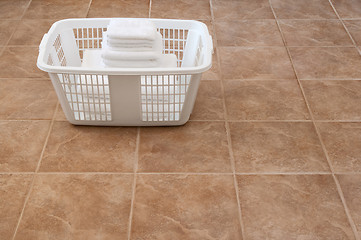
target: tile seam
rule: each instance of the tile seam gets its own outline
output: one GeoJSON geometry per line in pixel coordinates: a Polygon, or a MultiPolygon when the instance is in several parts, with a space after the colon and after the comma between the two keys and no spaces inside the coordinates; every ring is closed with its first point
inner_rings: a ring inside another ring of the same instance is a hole
{"type": "Polygon", "coordinates": [[[227,140],[228,149],[232,172],[233,179],[233,183],[236,197],[238,213],[238,218],[241,230],[241,235],[243,240],[245,240],[245,230],[242,215],[242,211],[240,201],[238,185],[236,176],[234,154],[233,156],[233,151],[231,139],[231,135],[229,126],[228,121],[228,117],[225,99],[225,95],[223,81],[223,74],[222,70],[220,66],[220,59],[219,48],[217,42],[217,36],[215,26],[215,21],[213,9],[213,4],[212,0],[209,0],[210,9],[211,13],[211,20],[214,40],[213,43],[215,43],[216,47],[212,46],[215,48],[214,52],[216,53],[217,57],[217,65],[218,69],[219,69],[222,98],[223,112],[224,117],[227,140]]]}
{"type": "Polygon", "coordinates": [[[88,6],[85,16],[85,18],[89,18],[88,17],[90,11],[90,9],[92,2],[92,0],[90,0],[88,6]]]}
{"type": "MultiPolygon", "coordinates": [[[[288,47],[286,44],[285,38],[279,24],[279,20],[278,20],[272,5],[271,0],[269,0],[269,3],[272,11],[276,20],[277,25],[289,57],[295,75],[298,82],[299,87],[301,91],[305,102],[309,112],[313,124],[321,146],[325,156],[332,174],[331,174],[335,183],[337,191],[339,195],[342,204],[344,208],[345,213],[351,228],[356,239],[359,240],[358,232],[355,225],[347,206],[343,195],[342,190],[334,173],[333,165],[332,164],[329,158],[329,156],[326,148],[317,125],[314,119],[313,113],[304,91],[302,84],[298,75],[291,55],[288,47]]],[[[333,8],[332,4],[331,5],[333,8]]]]}

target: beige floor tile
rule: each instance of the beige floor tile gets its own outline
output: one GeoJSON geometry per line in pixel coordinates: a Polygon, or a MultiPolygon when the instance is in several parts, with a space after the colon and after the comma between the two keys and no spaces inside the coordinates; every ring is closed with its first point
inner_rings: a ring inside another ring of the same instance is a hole
{"type": "MultiPolygon", "coordinates": [[[[2,46],[6,45],[12,34],[15,30],[19,21],[9,20],[0,20],[0,46],[2,46]]],[[[1,7],[1,3],[0,1],[0,5],[1,7]]]]}
{"type": "Polygon", "coordinates": [[[319,129],[328,154],[330,160],[335,172],[361,172],[361,123],[317,123],[319,129]]]}
{"type": "Polygon", "coordinates": [[[21,213],[26,196],[30,186],[31,181],[33,176],[29,174],[23,175],[17,175],[0,175],[0,229],[1,239],[5,240],[12,239],[19,218],[21,213]]]}
{"type": "Polygon", "coordinates": [[[6,47],[3,52],[0,56],[0,78],[44,78],[48,77],[48,74],[38,69],[36,65],[38,55],[39,47],[6,47]]]}
{"type": "Polygon", "coordinates": [[[231,172],[231,169],[227,144],[227,140],[225,126],[223,122],[188,122],[186,125],[177,127],[156,127],[142,128],[140,135],[139,158],[139,172],[231,172]]]}
{"type": "Polygon", "coordinates": [[[345,24],[352,37],[358,46],[361,45],[361,20],[348,20],[343,22],[345,23],[345,24]]]}
{"type": "Polygon", "coordinates": [[[303,87],[315,119],[322,120],[361,120],[361,107],[360,103],[361,99],[361,81],[349,81],[345,80],[343,81],[302,81],[303,87]]]}
{"type": "Polygon", "coordinates": [[[359,234],[361,234],[361,206],[360,202],[361,196],[361,175],[338,175],[337,177],[340,183],[342,191],[344,196],[351,215],[359,234]]]}
{"type": "Polygon", "coordinates": [[[356,48],[350,47],[314,47],[310,48],[290,47],[290,52],[298,75],[300,79],[346,79],[361,78],[361,58],[356,48]]]}
{"type": "Polygon", "coordinates": [[[275,20],[230,20],[224,21],[216,21],[215,25],[217,37],[218,45],[221,46],[284,46],[283,42],[275,20]]]}
{"type": "Polygon", "coordinates": [[[254,47],[219,47],[220,56],[223,79],[262,79],[266,80],[271,79],[291,79],[295,78],[291,63],[289,57],[285,48],[281,47],[262,47],[258,48],[254,47]]]}
{"type": "Polygon", "coordinates": [[[233,151],[235,160],[236,172],[247,173],[263,173],[276,172],[280,173],[287,172],[329,172],[330,170],[314,127],[312,123],[231,123],[231,135],[233,151]]]}
{"type": "Polygon", "coordinates": [[[24,18],[31,19],[54,19],[77,18],[82,18],[86,17],[90,1],[91,0],[79,0],[75,1],[71,0],[32,0],[31,3],[24,16],[24,18]]]}
{"type": "Polygon", "coordinates": [[[57,20],[33,19],[25,19],[21,21],[20,22],[14,34],[9,42],[9,45],[39,45],[42,38],[45,33],[47,33],[51,26],[57,20]]]}
{"type": "Polygon", "coordinates": [[[1,87],[0,90],[0,119],[47,119],[51,120],[53,116],[57,101],[56,95],[50,80],[9,79],[1,79],[0,82],[1,87]]]}
{"type": "Polygon", "coordinates": [[[240,1],[236,0],[213,0],[212,3],[213,10],[215,19],[270,19],[274,19],[274,16],[270,7],[268,0],[244,0],[240,1]]]}
{"type": "Polygon", "coordinates": [[[30,1],[31,0],[1,0],[0,3],[0,19],[20,19],[30,1]]]}
{"type": "Polygon", "coordinates": [[[239,193],[246,239],[332,239],[354,239],[353,233],[347,218],[335,184],[331,175],[285,175],[281,176],[238,176],[239,193]]]}
{"type": "Polygon", "coordinates": [[[195,1],[189,0],[152,0],[151,13],[151,18],[157,18],[174,19],[172,18],[181,19],[192,19],[196,20],[200,19],[207,20],[211,19],[210,5],[208,0],[199,0],[195,1]]]}
{"type": "Polygon", "coordinates": [[[328,1],[329,0],[301,0],[303,1],[295,0],[271,0],[271,3],[274,10],[277,18],[282,19],[336,19],[337,17],[328,1]]]}
{"type": "Polygon", "coordinates": [[[63,111],[61,106],[59,103],[58,110],[55,116],[55,120],[62,121],[67,121],[64,111],[63,111]]]}
{"type": "Polygon", "coordinates": [[[270,81],[245,81],[233,80],[233,81],[224,81],[225,91],[225,97],[228,119],[233,120],[305,120],[310,118],[308,112],[307,108],[297,82],[294,80],[270,81]]]}
{"type": "Polygon", "coordinates": [[[238,240],[242,239],[238,215],[237,205],[232,176],[192,175],[142,175],[137,178],[137,183],[133,218],[131,239],[183,239],[192,240],[221,239],[238,240]]]}
{"type": "Polygon", "coordinates": [[[336,9],[341,18],[360,18],[361,16],[361,2],[358,0],[331,0],[331,1],[336,9]]]}
{"type": "Polygon", "coordinates": [[[89,239],[100,239],[107,240],[127,238],[128,220],[130,211],[132,182],[133,175],[68,175],[64,174],[62,175],[41,175],[36,177],[33,189],[26,207],[15,239],[37,240],[48,239],[69,239],[78,240],[89,239]]]}
{"type": "Polygon", "coordinates": [[[46,172],[133,172],[133,168],[135,157],[135,153],[137,128],[107,127],[74,126],[67,122],[55,122],[45,150],[41,166],[39,171],[46,172]]]}
{"type": "Polygon", "coordinates": [[[46,121],[0,121],[0,172],[28,172],[35,171],[38,162],[44,145],[50,122],[46,121]]]}
{"type": "Polygon", "coordinates": [[[289,46],[346,46],[350,46],[353,44],[342,24],[339,20],[280,20],[280,26],[286,40],[286,44],[289,46]]]}
{"type": "Polygon", "coordinates": [[[106,18],[113,17],[133,17],[131,18],[138,17],[147,18],[149,15],[149,0],[93,0],[87,17],[102,17],[106,18]]]}
{"type": "Polygon", "coordinates": [[[224,120],[223,103],[223,99],[222,94],[221,85],[220,81],[201,81],[196,100],[190,119],[193,120],[224,120]]]}

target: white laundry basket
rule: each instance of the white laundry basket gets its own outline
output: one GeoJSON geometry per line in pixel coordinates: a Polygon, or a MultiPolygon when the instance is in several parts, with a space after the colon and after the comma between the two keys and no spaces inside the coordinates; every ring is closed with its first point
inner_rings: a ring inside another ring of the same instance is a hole
{"type": "Polygon", "coordinates": [[[160,126],[181,125],[187,122],[192,111],[202,73],[211,67],[213,48],[212,39],[205,24],[197,21],[183,20],[149,19],[155,24],[162,37],[164,54],[175,54],[177,58],[177,67],[167,68],[105,68],[101,66],[89,66],[83,59],[87,52],[101,48],[102,36],[111,18],[95,18],[91,19],[67,19],[56,22],[44,36],[39,47],[39,53],[37,65],[41,70],[48,72],[57,94],[63,110],[69,122],[76,125],[129,126],[160,126]]]}

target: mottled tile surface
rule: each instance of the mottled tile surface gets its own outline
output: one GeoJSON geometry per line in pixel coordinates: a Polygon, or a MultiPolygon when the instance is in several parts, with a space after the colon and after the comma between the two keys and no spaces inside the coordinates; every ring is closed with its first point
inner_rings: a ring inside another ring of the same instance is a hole
{"type": "Polygon", "coordinates": [[[30,184],[33,176],[29,174],[23,175],[15,174],[17,175],[4,174],[0,176],[0,232],[1,238],[5,240],[12,239],[17,224],[22,210],[26,195],[29,190],[30,184]]]}
{"type": "Polygon", "coordinates": [[[90,1],[91,0],[79,0],[75,1],[71,0],[32,0],[31,3],[24,16],[24,18],[37,19],[55,19],[78,18],[82,18],[86,17],[90,1]]]}
{"type": "Polygon", "coordinates": [[[245,0],[241,1],[235,0],[213,0],[212,3],[214,15],[215,19],[268,19],[274,19],[274,16],[270,7],[268,0],[245,0]]]}
{"type": "Polygon", "coordinates": [[[36,19],[25,19],[21,21],[20,21],[13,36],[12,36],[10,42],[9,40],[9,45],[39,45],[42,38],[45,33],[47,33],[50,28],[52,24],[56,22],[56,20],[36,19]]]}
{"type": "Polygon", "coordinates": [[[345,23],[345,24],[352,37],[356,43],[357,45],[361,45],[361,20],[348,20],[343,22],[345,23]]]}
{"type": "Polygon", "coordinates": [[[361,234],[361,206],[360,202],[361,196],[361,176],[360,174],[354,175],[337,175],[337,177],[341,186],[344,197],[345,197],[346,203],[349,209],[359,234],[361,234]]]}
{"type": "Polygon", "coordinates": [[[138,166],[140,172],[231,172],[225,125],[223,122],[188,122],[186,125],[177,127],[157,127],[141,128],[139,152],[139,161],[138,166]]]}
{"type": "Polygon", "coordinates": [[[331,0],[341,18],[360,18],[361,16],[361,2],[357,0],[331,0]]]}
{"type": "MultiPolygon", "coordinates": [[[[15,30],[17,26],[18,22],[19,21],[9,20],[0,20],[0,46],[2,46],[6,45],[12,34],[15,30]]],[[[1,1],[0,3],[1,5],[1,1]]]]}
{"type": "Polygon", "coordinates": [[[302,85],[309,103],[315,119],[324,120],[361,120],[361,81],[338,81],[302,81],[302,85]]]}
{"type": "Polygon", "coordinates": [[[57,102],[58,101],[53,87],[49,79],[38,80],[22,79],[0,79],[0,119],[47,119],[51,120],[53,116],[57,102]]]}
{"type": "Polygon", "coordinates": [[[238,214],[237,205],[232,176],[216,176],[204,175],[200,176],[188,175],[140,175],[137,180],[137,184],[135,200],[131,239],[139,239],[150,240],[157,239],[161,240],[174,239],[200,240],[219,239],[240,240],[242,238],[238,214]]]}
{"type": "Polygon", "coordinates": [[[329,0],[301,0],[303,1],[295,0],[271,0],[272,6],[276,14],[277,18],[282,19],[336,19],[337,17],[328,1],[329,0]]]}
{"type": "Polygon", "coordinates": [[[286,49],[282,47],[263,47],[259,48],[253,47],[219,47],[221,65],[223,77],[225,79],[293,79],[295,76],[286,49]]]}
{"type": "Polygon", "coordinates": [[[216,21],[215,25],[217,37],[217,39],[219,46],[284,46],[283,42],[275,20],[226,20],[216,21]]]}
{"type": "Polygon", "coordinates": [[[131,192],[133,175],[107,175],[103,174],[99,175],[64,175],[40,175],[36,177],[33,189],[26,207],[17,233],[15,239],[37,240],[48,239],[80,240],[85,239],[102,239],[106,240],[119,239],[126,239],[127,234],[131,200],[131,192]]]}
{"type": "Polygon", "coordinates": [[[0,56],[0,78],[33,78],[48,77],[48,74],[38,69],[36,65],[38,55],[39,47],[6,47],[3,52],[0,56]]]}
{"type": "Polygon", "coordinates": [[[336,172],[361,172],[361,123],[317,123],[319,129],[324,143],[329,156],[329,158],[333,167],[336,172]]]}
{"type": "Polygon", "coordinates": [[[67,122],[55,122],[52,129],[44,154],[40,170],[44,172],[132,172],[135,158],[135,147],[137,131],[136,128],[108,127],[73,126],[67,122]]]}
{"type": "Polygon", "coordinates": [[[346,79],[361,78],[361,59],[357,50],[352,47],[320,47],[318,48],[314,47],[310,48],[290,47],[290,52],[297,72],[300,79],[346,79]]]}
{"type": "Polygon", "coordinates": [[[193,120],[224,120],[223,103],[223,99],[221,89],[221,85],[220,81],[201,81],[198,91],[196,100],[190,119],[193,120]]]}
{"type": "Polygon", "coordinates": [[[279,176],[238,176],[238,182],[243,221],[244,223],[244,234],[246,239],[350,239],[354,239],[353,233],[347,218],[335,184],[331,175],[287,175],[279,176]]]}
{"type": "Polygon", "coordinates": [[[339,20],[281,20],[279,23],[286,40],[286,44],[289,46],[352,46],[352,42],[344,28],[342,24],[339,20]]]}
{"type": "Polygon", "coordinates": [[[149,0],[93,0],[91,3],[90,9],[87,17],[101,17],[105,18],[114,17],[138,17],[147,18],[149,15],[149,0]]]}
{"type": "Polygon", "coordinates": [[[201,19],[205,20],[211,19],[210,4],[208,0],[199,0],[195,1],[191,0],[152,0],[151,14],[151,18],[159,18],[170,19],[174,18],[179,19],[201,19]]]}
{"type": "Polygon", "coordinates": [[[308,112],[307,108],[296,80],[266,81],[245,81],[233,80],[224,82],[225,90],[225,97],[228,119],[233,120],[305,120],[310,118],[308,112]]]}
{"type": "Polygon", "coordinates": [[[293,172],[329,172],[330,170],[314,127],[312,123],[240,123],[232,122],[230,125],[233,150],[236,168],[236,172],[247,173],[293,172]]]}
{"type": "Polygon", "coordinates": [[[1,0],[0,3],[0,19],[20,19],[25,10],[28,5],[30,1],[31,0],[1,0]]]}
{"type": "Polygon", "coordinates": [[[0,121],[0,172],[29,172],[34,171],[40,158],[40,156],[46,137],[50,123],[47,121],[0,121]]]}

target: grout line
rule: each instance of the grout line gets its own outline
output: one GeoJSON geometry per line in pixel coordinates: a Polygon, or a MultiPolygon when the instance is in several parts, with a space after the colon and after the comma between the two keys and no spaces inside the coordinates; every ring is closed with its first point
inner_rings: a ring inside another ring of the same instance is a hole
{"type": "Polygon", "coordinates": [[[40,155],[39,160],[37,165],[32,179],[30,185],[29,190],[27,194],[22,208],[21,213],[18,220],[12,239],[14,240],[21,222],[25,209],[25,208],[30,197],[30,195],[34,186],[36,176],[40,166],[45,150],[51,131],[54,123],[54,121],[58,107],[58,103],[57,102],[53,115],[52,120],[48,129],[48,132],[40,155]]]}
{"type": "Polygon", "coordinates": [[[138,127],[137,130],[136,146],[135,153],[134,165],[133,172],[134,175],[133,178],[132,193],[130,211],[128,225],[128,240],[130,240],[131,236],[131,231],[134,205],[136,188],[137,176],[138,166],[139,156],[139,152],[140,134],[140,127],[138,127]]]}
{"type": "MultiPolygon", "coordinates": [[[[314,118],[311,108],[306,96],[301,82],[298,75],[291,55],[288,47],[287,47],[284,35],[280,27],[279,22],[272,6],[271,0],[269,0],[269,3],[272,11],[275,17],[276,22],[283,41],[293,69],[295,75],[297,80],[305,102],[311,118],[314,126],[314,128],[319,139],[321,146],[326,158],[328,164],[331,171],[332,176],[336,185],[337,191],[341,199],[345,212],[346,215],[355,237],[358,240],[360,239],[357,231],[356,226],[350,214],[343,195],[342,190],[336,177],[334,173],[334,170],[331,162],[326,148],[319,130],[314,118]]],[[[336,14],[338,13],[335,10],[336,14]]],[[[333,7],[332,3],[331,6],[333,7]]]]}
{"type": "MultiPolygon", "coordinates": [[[[327,78],[329,79],[321,78],[299,78],[299,80],[304,81],[326,81],[324,80],[331,81],[356,81],[361,80],[360,78],[327,78]]],[[[293,81],[297,79],[295,78],[293,79],[224,79],[224,81],[251,81],[266,81],[270,82],[275,81],[293,81]]],[[[214,80],[209,80],[212,81],[216,81],[214,80]]],[[[201,80],[204,81],[206,80],[201,80]]]]}
{"type": "Polygon", "coordinates": [[[149,8],[148,17],[151,18],[151,12],[152,0],[149,0],[149,8]]]}
{"type": "Polygon", "coordinates": [[[222,101],[224,118],[225,122],[225,126],[227,138],[229,156],[231,165],[233,180],[234,187],[238,209],[238,215],[241,232],[242,239],[245,239],[244,223],[243,222],[242,215],[242,211],[240,202],[239,191],[237,180],[235,172],[235,162],[232,145],[230,129],[228,121],[228,117],[225,99],[225,95],[222,70],[220,64],[220,57],[219,50],[217,42],[217,38],[214,23],[215,22],[213,8],[213,4],[212,0],[208,1],[210,2],[211,19],[213,35],[214,39],[213,44],[215,44],[214,51],[217,56],[217,63],[221,80],[220,82],[221,86],[222,101]]]}
{"type": "Polygon", "coordinates": [[[85,18],[88,18],[88,16],[92,2],[92,0],[90,0],[87,10],[85,16],[85,18]]]}

